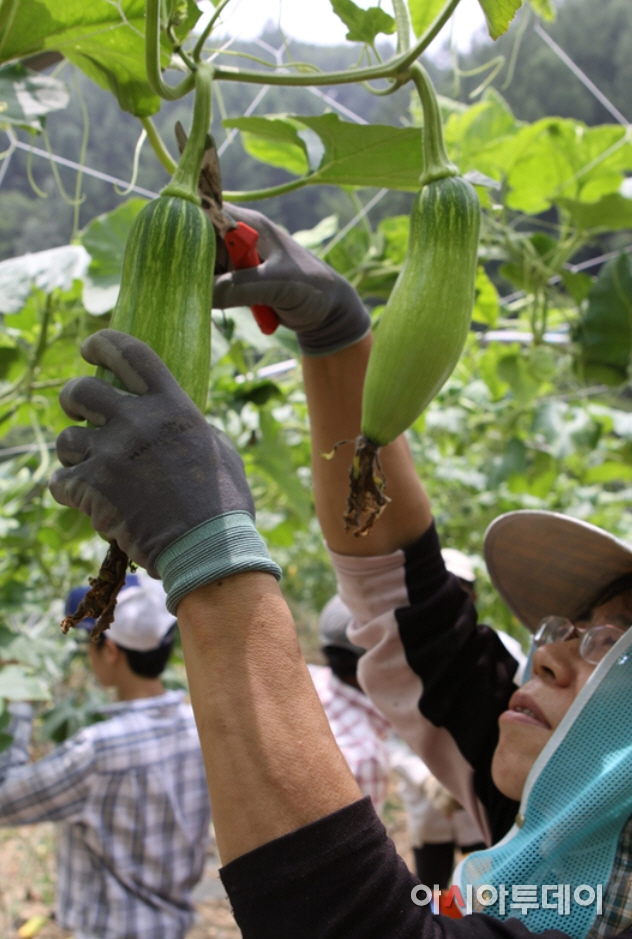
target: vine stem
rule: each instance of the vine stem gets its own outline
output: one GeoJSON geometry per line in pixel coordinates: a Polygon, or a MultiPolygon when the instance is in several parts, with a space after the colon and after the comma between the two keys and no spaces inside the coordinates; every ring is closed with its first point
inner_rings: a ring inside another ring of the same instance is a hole
{"type": "Polygon", "coordinates": [[[410,30],[411,26],[408,8],[404,0],[392,0],[395,19],[397,39],[397,54],[406,53],[410,48],[410,30]]]}
{"type": "Polygon", "coordinates": [[[318,182],[318,174],[310,174],[278,185],[257,190],[239,191],[224,191],[223,196],[226,201],[237,203],[241,202],[265,199],[295,191],[311,184],[318,182]]]}
{"type": "Polygon", "coordinates": [[[343,84],[375,80],[381,78],[397,78],[407,71],[440,31],[458,6],[460,0],[448,0],[434,20],[410,49],[396,56],[388,62],[380,65],[343,71],[327,72],[305,75],[283,73],[266,75],[259,72],[227,66],[214,66],[214,76],[216,80],[238,81],[266,85],[293,86],[291,87],[343,84]]]}
{"type": "Polygon", "coordinates": [[[39,333],[36,346],[31,357],[25,374],[21,383],[26,394],[29,398],[32,391],[32,383],[40,369],[42,358],[48,347],[48,335],[53,309],[53,294],[49,293],[46,297],[44,306],[42,313],[39,333]]]}
{"type": "Polygon", "coordinates": [[[83,124],[82,135],[82,139],[79,156],[79,160],[80,168],[77,173],[76,177],[73,207],[73,225],[71,241],[74,241],[77,236],[79,231],[80,213],[80,207],[83,201],[81,190],[83,175],[83,168],[86,156],[89,138],[89,115],[77,76],[76,70],[73,69],[72,75],[74,87],[79,100],[83,124]]]}
{"type": "Polygon", "coordinates": [[[170,175],[174,175],[177,165],[176,161],[172,158],[151,118],[145,117],[140,119],[148,140],[155,154],[160,162],[170,175]]]}
{"type": "Polygon", "coordinates": [[[217,4],[213,14],[204,30],[200,36],[193,50],[193,59],[196,63],[200,62],[202,52],[205,43],[221,13],[231,0],[221,0],[217,4]]]}
{"type": "Polygon", "coordinates": [[[195,97],[192,126],[184,151],[171,181],[161,192],[161,196],[176,196],[200,205],[200,199],[198,195],[198,182],[203,160],[205,140],[211,123],[211,95],[212,71],[206,66],[201,64],[195,74],[195,97]]]}
{"type": "Polygon", "coordinates": [[[192,71],[175,87],[170,86],[165,83],[162,76],[160,57],[160,0],[146,0],[146,28],[145,51],[147,80],[154,93],[167,100],[178,100],[186,95],[195,86],[195,75],[192,71]]]}
{"type": "Polygon", "coordinates": [[[429,76],[421,64],[417,62],[410,67],[410,76],[416,87],[420,98],[423,112],[423,156],[424,170],[420,178],[421,186],[445,177],[458,175],[458,168],[449,160],[445,145],[441,115],[435,91],[429,76]]]}
{"type": "Polygon", "coordinates": [[[123,189],[119,188],[118,184],[113,185],[118,196],[127,196],[134,189],[138,176],[139,164],[142,147],[148,135],[143,127],[137,142],[134,153],[131,178],[129,184],[123,189]]]}

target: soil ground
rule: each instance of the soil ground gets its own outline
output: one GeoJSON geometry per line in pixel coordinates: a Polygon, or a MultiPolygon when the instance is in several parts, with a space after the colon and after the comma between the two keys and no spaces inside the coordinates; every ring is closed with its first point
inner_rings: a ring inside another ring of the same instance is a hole
{"type": "MultiPolygon", "coordinates": [[[[5,939],[20,939],[19,928],[34,916],[47,917],[46,922],[34,935],[39,939],[70,939],[68,932],[61,929],[54,920],[55,866],[53,824],[47,823],[19,829],[0,829],[0,938],[5,939]]],[[[186,939],[239,939],[241,934],[233,918],[218,873],[219,860],[213,841],[210,842],[204,877],[195,891],[197,915],[196,922],[186,939]]],[[[383,816],[385,824],[401,855],[412,870],[412,857],[404,813],[397,797],[395,784],[393,780],[383,816]]]]}

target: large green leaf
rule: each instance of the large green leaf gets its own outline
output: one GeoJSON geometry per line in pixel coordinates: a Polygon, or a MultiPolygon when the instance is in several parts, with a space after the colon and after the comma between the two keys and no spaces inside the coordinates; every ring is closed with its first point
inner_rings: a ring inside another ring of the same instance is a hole
{"type": "MultiPolygon", "coordinates": [[[[121,108],[138,116],[147,116],[159,110],[161,101],[151,90],[146,80],[144,54],[145,0],[89,0],[20,0],[8,31],[0,38],[0,61],[4,62],[27,57],[46,50],[58,51],[81,69],[99,85],[115,94],[121,108]]],[[[188,2],[186,19],[179,28],[180,34],[186,34],[196,21],[200,13],[194,3],[188,2]]],[[[162,58],[163,68],[169,63],[170,52],[165,43],[162,58]]]]}
{"type": "Polygon", "coordinates": [[[477,167],[491,173],[497,179],[502,178],[502,168],[485,156],[502,142],[513,137],[524,124],[516,119],[504,98],[494,89],[489,89],[482,100],[468,108],[450,113],[445,125],[445,139],[452,158],[463,172],[477,167]],[[480,155],[484,159],[481,165],[480,155]]]}
{"type": "Polygon", "coordinates": [[[224,127],[241,129],[244,148],[254,158],[262,162],[285,169],[289,172],[299,176],[304,174],[310,169],[305,141],[299,136],[300,123],[285,115],[272,116],[232,118],[224,121],[224,127]]]}
{"type": "Polygon", "coordinates": [[[282,165],[299,176],[306,163],[306,149],[297,126],[302,125],[317,134],[324,146],[319,166],[310,177],[310,182],[365,187],[387,187],[415,192],[419,187],[419,177],[422,171],[421,136],[418,128],[401,128],[385,125],[362,125],[343,121],[336,115],[330,113],[319,116],[286,116],[281,120],[277,117],[248,117],[226,120],[224,126],[237,128],[247,133],[244,144],[253,157],[266,161],[271,158],[277,166],[282,165]],[[252,145],[256,136],[266,141],[267,145],[252,145]]]}
{"type": "Polygon", "coordinates": [[[588,296],[587,308],[574,334],[577,345],[577,370],[585,382],[592,383],[621,384],[628,379],[632,349],[632,260],[627,254],[621,254],[604,265],[588,296]]]}
{"type": "Polygon", "coordinates": [[[548,21],[554,21],[556,18],[556,12],[554,4],[554,0],[529,0],[530,5],[539,16],[548,21]]]}
{"type": "Polygon", "coordinates": [[[68,245],[0,262],[0,313],[11,314],[18,313],[23,307],[34,286],[48,294],[57,289],[65,291],[70,290],[74,281],[83,277],[88,266],[89,258],[85,249],[79,245],[68,245]]]}
{"type": "Polygon", "coordinates": [[[489,33],[492,39],[496,39],[506,31],[515,14],[522,4],[522,0],[478,0],[486,18],[489,33]]]}
{"type": "Polygon", "coordinates": [[[346,36],[347,40],[373,45],[378,34],[392,34],[395,30],[395,22],[393,18],[379,7],[372,7],[365,9],[360,8],[351,0],[330,0],[333,10],[349,30],[346,36]]]}
{"type": "Polygon", "coordinates": [[[314,117],[300,117],[301,122],[318,134],[324,145],[325,149],[317,174],[319,182],[343,185],[385,187],[414,191],[419,188],[419,177],[422,170],[421,136],[418,128],[398,128],[386,125],[361,125],[343,121],[332,113],[314,117]]]}
{"type": "Polygon", "coordinates": [[[81,235],[82,244],[90,255],[91,259],[87,273],[84,278],[83,301],[86,310],[93,315],[100,315],[114,308],[118,295],[125,247],[131,227],[138,213],[146,203],[145,199],[134,198],[127,201],[111,212],[97,217],[87,227],[81,235]]]}
{"type": "Polygon", "coordinates": [[[445,4],[444,0],[409,0],[409,8],[412,27],[416,36],[420,37],[423,33],[431,24],[435,18],[440,12],[445,4]]]}
{"type": "Polygon", "coordinates": [[[561,198],[595,202],[605,195],[618,192],[626,174],[632,170],[632,148],[626,136],[625,129],[617,125],[590,127],[573,119],[546,118],[529,125],[516,120],[503,98],[495,90],[489,90],[482,101],[461,112],[453,112],[446,121],[445,136],[451,156],[463,172],[476,169],[495,179],[506,183],[508,190],[507,204],[512,208],[534,214],[544,211],[561,198]]]}
{"type": "Polygon", "coordinates": [[[611,193],[594,202],[589,202],[560,198],[556,200],[556,204],[569,213],[576,227],[582,230],[607,231],[626,229],[632,229],[632,200],[618,193],[611,193]]]}
{"type": "Polygon", "coordinates": [[[532,214],[543,212],[558,198],[574,198],[592,202],[604,195],[618,191],[627,171],[632,170],[632,147],[627,140],[625,128],[615,125],[605,125],[589,128],[581,122],[569,119],[546,118],[521,128],[514,134],[495,141],[475,154],[476,168],[496,179],[505,178],[509,190],[507,201],[508,207],[532,214]]]}
{"type": "Polygon", "coordinates": [[[49,112],[64,109],[67,105],[70,96],[64,83],[51,77],[30,72],[20,64],[0,66],[0,126],[9,124],[33,130],[41,130],[45,117],[49,112]]]}
{"type": "MultiPolygon", "coordinates": [[[[479,173],[472,181],[476,184],[487,178],[506,185],[508,207],[532,214],[543,212],[562,199],[594,203],[620,189],[626,173],[632,171],[632,146],[627,140],[624,127],[605,125],[589,128],[581,122],[569,119],[547,118],[530,125],[517,121],[504,100],[496,91],[490,91],[484,100],[465,110],[452,112],[446,124],[445,136],[449,152],[464,175],[479,173]]],[[[421,138],[419,129],[380,125],[362,125],[343,121],[334,113],[318,116],[278,115],[230,119],[224,125],[238,128],[245,134],[244,145],[253,157],[286,169],[298,176],[306,174],[307,162],[311,163],[309,182],[417,191],[422,164],[421,138]],[[309,160],[305,134],[315,134],[322,144],[320,161],[316,167],[309,160]]],[[[613,210],[614,202],[602,204],[604,209],[613,210]]]]}
{"type": "Polygon", "coordinates": [[[0,670],[0,698],[19,701],[24,700],[50,700],[50,693],[45,682],[20,666],[16,665],[9,665],[0,670]]]}
{"type": "Polygon", "coordinates": [[[286,498],[290,507],[305,525],[312,516],[312,502],[310,493],[292,468],[293,462],[290,449],[283,436],[282,427],[268,410],[261,410],[259,416],[261,435],[253,452],[254,462],[274,480],[286,498]]]}

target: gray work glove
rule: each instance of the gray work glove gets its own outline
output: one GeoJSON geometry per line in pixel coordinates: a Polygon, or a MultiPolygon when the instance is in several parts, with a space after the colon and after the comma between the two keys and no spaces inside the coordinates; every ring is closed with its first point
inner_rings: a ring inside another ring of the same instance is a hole
{"type": "Polygon", "coordinates": [[[276,311],[282,324],[295,332],[302,352],[308,356],[323,356],[343,349],[356,343],[371,330],[370,317],[354,288],[328,265],[303,248],[289,235],[259,212],[232,205],[226,205],[230,215],[255,229],[260,234],[256,247],[263,262],[256,267],[222,274],[215,279],[213,302],[215,307],[222,309],[238,306],[268,305],[276,311]]]}
{"type": "Polygon", "coordinates": [[[123,333],[107,329],[90,336],[82,345],[82,355],[89,363],[109,368],[129,391],[121,391],[97,377],[74,378],[65,385],[60,394],[61,405],[71,420],[88,420],[94,427],[68,427],[58,436],[57,453],[63,468],[54,472],[48,485],[56,501],[87,513],[96,531],[109,541],[115,540],[132,560],[163,581],[170,611],[175,614],[179,599],[198,586],[244,570],[263,570],[280,577],[280,569],[270,558],[263,540],[254,527],[254,505],[240,456],[226,436],[212,427],[173,377],[160,358],[146,344],[123,333]]]}

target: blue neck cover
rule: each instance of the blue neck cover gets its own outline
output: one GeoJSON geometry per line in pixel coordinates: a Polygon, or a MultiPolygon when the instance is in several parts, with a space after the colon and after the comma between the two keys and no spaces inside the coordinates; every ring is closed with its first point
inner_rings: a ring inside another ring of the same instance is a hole
{"type": "Polygon", "coordinates": [[[559,928],[575,939],[584,939],[599,914],[598,902],[601,889],[604,911],[608,904],[607,888],[621,831],[632,814],[632,629],[625,633],[592,674],[534,764],[527,779],[516,823],[500,843],[489,849],[468,855],[455,871],[454,882],[460,889],[465,903],[470,896],[472,909],[501,919],[518,918],[533,932],[559,928]],[[532,888],[522,895],[537,902],[537,907],[511,906],[516,897],[515,886],[532,888]],[[485,884],[494,887],[498,895],[494,901],[494,891],[484,891],[485,884]],[[502,902],[500,886],[509,891],[502,902]]]}

